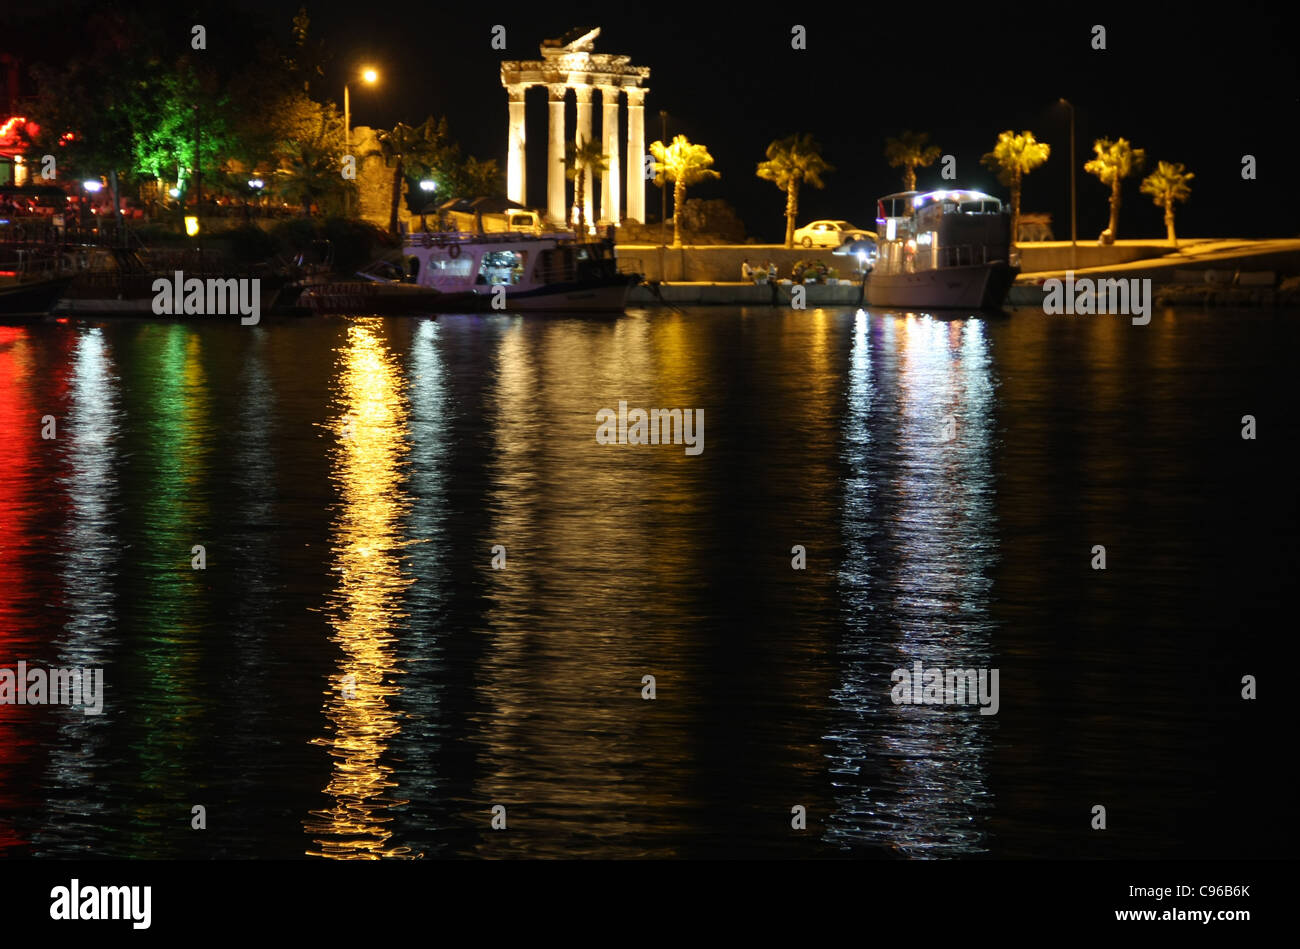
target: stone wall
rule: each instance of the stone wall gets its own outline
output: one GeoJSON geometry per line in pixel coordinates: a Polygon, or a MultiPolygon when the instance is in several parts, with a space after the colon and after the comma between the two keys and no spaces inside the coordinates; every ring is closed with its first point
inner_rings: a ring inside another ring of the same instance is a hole
{"type": "Polygon", "coordinates": [[[829,268],[837,268],[840,278],[854,278],[857,262],[851,257],[832,256],[830,249],[787,249],[780,245],[706,245],[663,248],[655,245],[618,244],[617,256],[627,264],[635,261],[637,270],[650,280],[704,282],[736,282],[742,280],[742,263],[747,258],[752,265],[764,265],[769,261],[776,263],[780,277],[786,277],[797,260],[821,261],[829,268]]]}
{"type": "MultiPolygon", "coordinates": [[[[359,194],[359,212],[362,219],[384,228],[388,227],[391,202],[393,168],[387,166],[377,153],[379,146],[376,130],[366,126],[354,126],[351,131],[352,150],[357,159],[357,183],[359,194]]],[[[399,206],[399,221],[408,218],[404,200],[399,206]]]]}
{"type": "MultiPolygon", "coordinates": [[[[717,282],[741,281],[741,264],[747,257],[752,264],[775,262],[782,277],[788,276],[793,263],[798,260],[819,260],[838,270],[841,278],[854,279],[858,263],[853,257],[833,255],[830,248],[816,249],[787,249],[780,245],[686,245],[680,248],[663,248],[657,245],[619,243],[617,250],[618,257],[628,262],[639,261],[637,268],[647,279],[664,281],[717,282]]],[[[1107,246],[1079,243],[1077,250],[1077,268],[1099,267],[1162,256],[1170,252],[1169,244],[1162,242],[1143,243],[1129,242],[1107,246]]],[[[1070,266],[1071,245],[1067,242],[1019,245],[1023,273],[1062,271],[1070,266]]]]}
{"type": "MultiPolygon", "coordinates": [[[[1077,269],[1108,266],[1131,261],[1163,256],[1171,252],[1171,248],[1166,241],[1148,243],[1128,242],[1100,247],[1094,240],[1088,242],[1080,241],[1077,248],[1077,269]]],[[[1067,241],[1066,242],[1022,243],[1018,245],[1021,256],[1021,273],[1063,271],[1071,267],[1071,244],[1067,241]]]]}

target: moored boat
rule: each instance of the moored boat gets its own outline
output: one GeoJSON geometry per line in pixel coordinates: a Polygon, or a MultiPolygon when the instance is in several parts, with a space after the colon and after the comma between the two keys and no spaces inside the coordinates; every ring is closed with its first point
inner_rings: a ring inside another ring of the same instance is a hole
{"type": "Polygon", "coordinates": [[[620,271],[612,240],[583,241],[566,232],[536,234],[506,233],[419,232],[407,236],[403,249],[403,270],[399,277],[361,271],[362,282],[308,288],[298,302],[318,312],[408,313],[493,310],[598,311],[622,311],[629,288],[641,279],[637,274],[620,271]]]}
{"type": "Polygon", "coordinates": [[[1011,249],[1010,216],[999,199],[975,190],[943,190],[930,192],[904,192],[885,196],[878,201],[878,247],[875,262],[865,283],[865,301],[870,307],[927,308],[995,309],[1000,306],[1020,269],[1011,249]]]}
{"type": "Polygon", "coordinates": [[[25,248],[0,260],[0,320],[24,319],[45,316],[71,281],[71,274],[63,271],[56,257],[25,248]]]}

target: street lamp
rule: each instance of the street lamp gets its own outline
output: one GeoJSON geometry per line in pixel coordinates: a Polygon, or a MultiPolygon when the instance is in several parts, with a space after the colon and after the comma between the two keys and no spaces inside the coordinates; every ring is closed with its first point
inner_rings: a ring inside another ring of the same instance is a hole
{"type": "MultiPolygon", "coordinates": [[[[419,182],[419,187],[426,195],[430,195],[437,190],[437,181],[430,179],[424,179],[419,182]]],[[[426,218],[428,199],[421,202],[421,231],[427,233],[427,227],[426,218]]]]}
{"type": "Polygon", "coordinates": [[[1070,196],[1071,218],[1071,269],[1077,269],[1077,234],[1075,168],[1075,106],[1062,97],[1059,102],[1068,107],[1070,111],[1069,151],[1070,155],[1070,196]]]}
{"type": "MultiPolygon", "coordinates": [[[[350,91],[349,84],[345,82],[344,95],[345,130],[345,154],[350,153],[351,149],[350,132],[350,91]]],[[[367,67],[361,70],[360,76],[363,82],[372,85],[378,81],[378,73],[373,67],[367,67]]],[[[350,206],[350,196],[346,201],[350,206]]]]}
{"type": "MultiPolygon", "coordinates": [[[[662,179],[661,186],[661,244],[666,244],[666,205],[667,178],[666,169],[661,174],[662,179]]],[[[661,142],[666,154],[666,150],[668,146],[666,131],[666,124],[668,113],[664,110],[660,110],[661,128],[661,142]]]]}
{"type": "MultiPolygon", "coordinates": [[[[345,147],[350,148],[350,89],[349,84],[345,83],[344,107],[345,117],[345,147]]],[[[360,74],[362,81],[372,85],[378,81],[378,74],[376,70],[368,67],[362,70],[360,74]]]]}

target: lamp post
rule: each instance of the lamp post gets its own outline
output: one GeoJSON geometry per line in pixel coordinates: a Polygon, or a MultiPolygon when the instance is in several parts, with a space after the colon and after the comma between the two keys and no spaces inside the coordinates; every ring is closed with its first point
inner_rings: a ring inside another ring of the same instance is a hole
{"type": "Polygon", "coordinates": [[[84,194],[81,203],[81,227],[86,227],[85,210],[89,205],[90,199],[84,195],[97,195],[102,189],[102,182],[98,179],[88,179],[82,182],[82,186],[84,194]]]}
{"type": "MultiPolygon", "coordinates": [[[[350,90],[349,83],[345,82],[344,93],[345,143],[345,154],[350,154],[351,149],[350,132],[350,90]]],[[[373,85],[378,80],[378,74],[375,69],[367,67],[362,70],[360,75],[363,82],[373,85]]],[[[350,214],[350,195],[344,199],[348,206],[347,210],[350,214]]]]}
{"type": "Polygon", "coordinates": [[[437,187],[437,181],[430,179],[424,179],[419,182],[419,189],[426,194],[421,203],[421,231],[427,233],[426,213],[427,215],[427,202],[432,199],[437,187]]]}
{"type": "Polygon", "coordinates": [[[1075,107],[1063,97],[1059,102],[1069,107],[1070,115],[1069,148],[1070,158],[1070,198],[1071,220],[1071,270],[1077,269],[1077,231],[1075,169],[1075,107]]]}
{"type": "MultiPolygon", "coordinates": [[[[668,181],[665,169],[662,174],[661,191],[661,245],[666,244],[666,190],[668,181]]],[[[660,109],[661,127],[661,142],[666,152],[668,145],[666,131],[667,112],[660,109]]]]}

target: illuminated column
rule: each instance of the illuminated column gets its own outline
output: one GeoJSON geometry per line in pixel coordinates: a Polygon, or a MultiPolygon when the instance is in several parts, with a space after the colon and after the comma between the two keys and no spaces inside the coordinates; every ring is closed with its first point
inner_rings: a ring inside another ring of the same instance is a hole
{"type": "Polygon", "coordinates": [[[548,183],[548,215],[553,221],[563,225],[567,222],[565,175],[565,116],[564,112],[567,86],[563,84],[547,85],[549,93],[548,183]]]}
{"type": "Polygon", "coordinates": [[[601,195],[601,223],[620,224],[620,194],[619,131],[619,91],[617,87],[603,86],[601,90],[603,113],[602,118],[603,150],[607,157],[607,172],[602,176],[601,195]]]}
{"type": "Polygon", "coordinates": [[[526,205],[526,145],[525,122],[525,95],[527,87],[521,84],[508,86],[509,106],[508,153],[507,160],[507,195],[510,200],[526,205]]]}
{"type": "Polygon", "coordinates": [[[625,90],[628,97],[627,159],[629,167],[627,179],[627,219],[645,223],[645,173],[644,166],[646,151],[644,132],[644,98],[648,89],[630,87],[625,90]]]}
{"type": "MultiPolygon", "coordinates": [[[[576,114],[575,142],[580,141],[590,142],[592,138],[592,86],[577,86],[575,92],[577,105],[576,114]]],[[[594,188],[593,175],[588,171],[584,175],[583,196],[574,195],[575,204],[581,199],[583,210],[583,219],[589,225],[594,224],[594,188]]]]}

